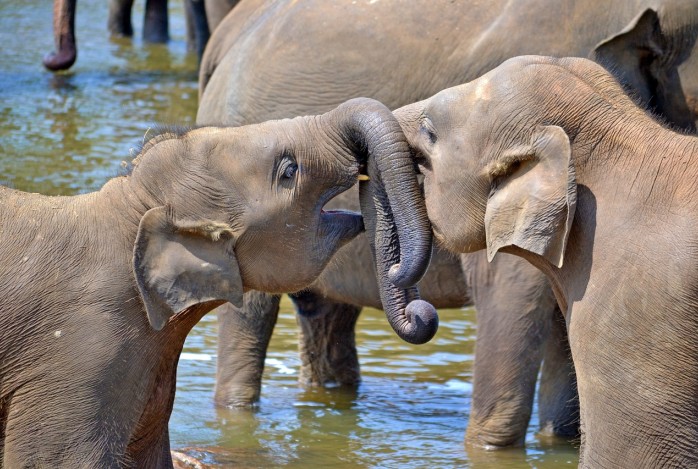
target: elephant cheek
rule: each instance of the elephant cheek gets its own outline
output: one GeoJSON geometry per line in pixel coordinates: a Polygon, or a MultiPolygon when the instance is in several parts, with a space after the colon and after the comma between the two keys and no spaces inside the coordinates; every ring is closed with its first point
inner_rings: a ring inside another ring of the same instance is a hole
{"type": "Polygon", "coordinates": [[[450,226],[452,221],[444,211],[449,206],[442,198],[443,195],[440,190],[438,185],[434,184],[431,177],[427,176],[424,181],[424,185],[425,203],[428,217],[430,221],[435,238],[438,243],[444,246],[448,246],[448,240],[453,237],[446,235],[449,231],[448,227],[450,226]]]}
{"type": "Polygon", "coordinates": [[[468,193],[474,194],[478,191],[465,191],[466,184],[451,181],[447,185],[431,184],[429,180],[425,179],[425,195],[427,212],[429,217],[436,242],[442,247],[449,251],[458,253],[471,252],[485,248],[486,244],[484,224],[484,216],[485,204],[478,201],[477,197],[467,198],[468,193]],[[451,188],[445,191],[444,188],[451,188]]]}

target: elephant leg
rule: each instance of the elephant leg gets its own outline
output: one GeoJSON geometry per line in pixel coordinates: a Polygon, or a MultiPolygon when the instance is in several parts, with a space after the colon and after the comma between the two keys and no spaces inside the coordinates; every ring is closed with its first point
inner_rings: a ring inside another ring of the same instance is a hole
{"type": "Polygon", "coordinates": [[[48,70],[55,71],[69,69],[75,62],[77,55],[77,50],[75,34],[75,22],[76,0],[54,0],[53,22],[55,51],[48,54],[43,58],[43,64],[48,70]]]}
{"type": "Polygon", "coordinates": [[[545,341],[549,335],[556,303],[550,287],[544,275],[521,258],[499,253],[492,263],[488,263],[484,251],[462,256],[464,270],[472,295],[477,314],[477,333],[473,379],[473,391],[470,418],[466,434],[466,443],[491,449],[523,444],[532,411],[537,377],[543,356],[545,341]]]}
{"type": "Polygon", "coordinates": [[[147,0],[146,4],[143,31],[143,38],[145,42],[154,43],[166,43],[169,39],[168,19],[167,0],[147,0]]]}
{"type": "Polygon", "coordinates": [[[223,19],[235,6],[240,0],[203,0],[205,4],[205,9],[211,33],[215,28],[223,19]]]}
{"type": "Polygon", "coordinates": [[[133,28],[131,19],[133,3],[133,0],[109,0],[108,27],[109,32],[112,36],[131,37],[133,36],[133,28]]]}
{"type": "Polygon", "coordinates": [[[324,297],[312,292],[304,292],[292,296],[298,312],[297,319],[300,329],[300,341],[299,345],[301,362],[299,382],[308,386],[329,385],[353,386],[360,382],[360,370],[355,341],[355,326],[362,307],[331,301],[324,297]]]}
{"type": "Polygon", "coordinates": [[[210,35],[205,8],[203,0],[185,0],[184,2],[187,33],[187,50],[196,52],[199,62],[200,62],[203,55],[203,52],[210,35]]]}
{"type": "Polygon", "coordinates": [[[542,434],[576,439],[579,435],[579,400],[576,383],[576,376],[569,345],[565,321],[561,312],[556,308],[550,335],[545,348],[538,399],[540,430],[542,434]]]}
{"type": "Polygon", "coordinates": [[[1,467],[4,460],[4,456],[5,440],[6,430],[9,408],[9,403],[11,400],[11,395],[0,399],[0,465],[1,467]]]}
{"type": "Polygon", "coordinates": [[[225,304],[217,309],[219,330],[218,339],[218,354],[216,384],[214,400],[216,405],[227,407],[244,407],[251,406],[259,400],[266,352],[278,315],[280,296],[255,291],[244,293],[244,303],[242,308],[237,308],[230,304],[225,304]]]}

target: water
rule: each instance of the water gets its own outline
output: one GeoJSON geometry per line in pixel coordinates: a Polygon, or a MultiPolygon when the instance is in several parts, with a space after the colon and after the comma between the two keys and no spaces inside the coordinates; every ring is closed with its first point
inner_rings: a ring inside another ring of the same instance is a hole
{"type": "MultiPolygon", "coordinates": [[[[210,314],[190,333],[179,367],[177,393],[170,425],[171,446],[214,467],[433,468],[471,467],[486,468],[553,468],[577,465],[577,448],[537,438],[535,416],[523,449],[494,452],[467,452],[463,442],[471,396],[473,348],[476,327],[473,310],[442,310],[440,331],[431,343],[421,346],[408,345],[393,335],[381,311],[365,309],[356,327],[363,381],[357,389],[304,389],[298,386],[297,329],[290,302],[285,298],[268,356],[260,407],[255,411],[235,411],[213,408],[212,399],[216,360],[216,316],[210,314]]],[[[93,191],[118,172],[121,162],[130,158],[129,151],[156,122],[193,125],[197,106],[196,58],[186,53],[181,2],[172,3],[170,29],[173,40],[167,45],[144,45],[140,39],[143,3],[137,1],[134,10],[135,40],[110,40],[106,32],[107,1],[79,3],[76,21],[79,51],[77,63],[70,72],[55,76],[43,70],[40,58],[53,47],[50,2],[35,0],[4,0],[0,5],[0,42],[4,50],[0,66],[0,183],[20,190],[65,195],[93,191]]]]}

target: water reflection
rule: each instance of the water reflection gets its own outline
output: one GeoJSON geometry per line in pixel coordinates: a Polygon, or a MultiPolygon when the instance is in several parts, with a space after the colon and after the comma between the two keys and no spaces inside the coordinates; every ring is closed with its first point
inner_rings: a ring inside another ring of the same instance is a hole
{"type": "MultiPolygon", "coordinates": [[[[465,448],[463,441],[471,395],[471,376],[475,327],[473,310],[441,310],[441,328],[434,342],[417,347],[402,342],[391,332],[382,312],[367,309],[358,320],[357,332],[363,381],[358,388],[300,388],[296,381],[300,364],[296,352],[296,325],[290,302],[284,298],[278,324],[270,347],[260,405],[255,411],[215,409],[211,402],[215,371],[215,361],[193,363],[181,361],[179,385],[171,427],[172,443],[210,464],[224,466],[235,464],[244,467],[403,467],[410,468],[437,467],[474,467],[478,468],[519,467],[550,468],[577,464],[576,448],[564,442],[540,440],[532,431],[528,436],[526,448],[494,452],[465,448]],[[192,433],[202,420],[215,445],[192,445],[192,433]],[[192,398],[192,390],[202,391],[208,386],[208,391],[192,398]]],[[[215,355],[215,317],[206,317],[187,341],[185,352],[215,355]]]]}
{"type": "Polygon", "coordinates": [[[165,122],[192,126],[195,117],[197,92],[196,57],[186,53],[183,37],[167,45],[147,45],[125,39],[110,40],[106,31],[107,2],[81,3],[78,10],[77,26],[79,38],[83,38],[77,63],[71,71],[59,74],[51,74],[42,69],[41,54],[52,46],[51,23],[51,7],[44,2],[27,2],[11,1],[0,4],[0,32],[6,54],[0,74],[0,151],[0,173],[7,184],[21,190],[51,194],[72,194],[96,190],[117,173],[121,160],[129,158],[129,150],[155,122],[165,122]],[[89,17],[103,19],[90,22],[89,17]]]}

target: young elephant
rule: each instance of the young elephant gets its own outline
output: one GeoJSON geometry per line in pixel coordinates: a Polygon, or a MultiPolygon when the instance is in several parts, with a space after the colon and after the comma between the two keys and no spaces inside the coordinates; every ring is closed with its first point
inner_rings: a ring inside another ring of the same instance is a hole
{"type": "MultiPolygon", "coordinates": [[[[171,467],[167,426],[174,399],[177,361],[187,333],[205,313],[227,301],[238,305],[246,288],[274,292],[299,289],[314,280],[336,250],[364,229],[359,214],[322,210],[327,201],[353,185],[368,157],[382,167],[381,179],[412,196],[398,195],[398,203],[420,204],[419,189],[404,137],[389,109],[372,100],[352,100],[326,114],[236,128],[202,128],[161,133],[149,139],[135,159],[131,174],[111,180],[98,192],[71,197],[50,197],[1,188],[0,193],[0,370],[0,467],[171,467]]],[[[416,250],[430,249],[431,235],[424,211],[417,227],[412,216],[404,222],[416,250]]],[[[425,269],[405,257],[401,266],[407,277],[425,269]]]]}
{"type": "Polygon", "coordinates": [[[428,99],[394,111],[408,138],[423,176],[426,204],[437,240],[452,252],[471,252],[485,248],[490,260],[498,251],[521,256],[542,270],[550,280],[566,321],[579,388],[582,436],[580,467],[698,467],[698,317],[695,313],[698,302],[698,202],[696,196],[696,169],[698,165],[698,139],[665,129],[636,106],[603,68],[585,59],[560,59],[530,56],[508,60],[498,68],[469,83],[442,91],[428,99]]]}

